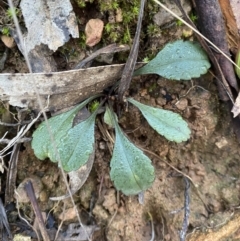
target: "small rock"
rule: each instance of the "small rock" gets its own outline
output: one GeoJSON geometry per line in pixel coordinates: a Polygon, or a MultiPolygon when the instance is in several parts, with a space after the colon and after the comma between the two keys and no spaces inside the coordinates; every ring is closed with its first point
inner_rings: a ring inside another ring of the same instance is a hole
{"type": "Polygon", "coordinates": [[[99,149],[104,150],[106,149],[106,143],[102,141],[99,143],[99,149]]]}
{"type": "Polygon", "coordinates": [[[66,221],[73,220],[76,216],[76,212],[74,207],[70,208],[64,211],[64,212],[59,215],[59,219],[62,220],[66,221]]]}
{"type": "MultiPolygon", "coordinates": [[[[170,22],[176,18],[162,8],[160,8],[160,11],[154,15],[153,20],[156,25],[161,26],[165,24],[170,22]]],[[[181,12],[175,3],[170,1],[167,1],[163,4],[172,11],[179,16],[182,16],[182,14],[181,12]]],[[[191,10],[191,5],[189,1],[187,0],[183,1],[182,0],[182,5],[186,13],[189,13],[191,10]]]]}
{"type": "Polygon", "coordinates": [[[176,103],[176,107],[180,110],[185,110],[187,108],[188,104],[188,100],[186,98],[182,98],[176,103]]]}
{"type": "Polygon", "coordinates": [[[47,202],[49,197],[47,192],[45,191],[47,190],[42,190],[39,195],[39,198],[40,202],[47,202]]]}
{"type": "Polygon", "coordinates": [[[104,209],[102,205],[96,204],[93,210],[93,212],[94,216],[98,218],[99,220],[103,220],[106,221],[109,217],[108,212],[104,209]]]}
{"type": "Polygon", "coordinates": [[[11,48],[13,48],[15,45],[14,39],[11,37],[4,35],[2,35],[1,38],[2,42],[4,43],[6,47],[11,48]]]}
{"type": "Polygon", "coordinates": [[[113,214],[117,208],[116,193],[115,189],[109,189],[106,194],[105,196],[104,194],[104,199],[105,199],[103,203],[103,207],[108,210],[111,214],[113,214]]]}
{"type": "Polygon", "coordinates": [[[216,146],[220,149],[221,149],[228,144],[228,142],[225,137],[222,137],[219,141],[215,143],[216,146]]]}
{"type": "Polygon", "coordinates": [[[98,43],[100,42],[102,35],[104,24],[102,20],[98,19],[91,19],[87,22],[85,30],[86,38],[86,45],[90,46],[90,47],[94,46],[98,43]]]}
{"type": "Polygon", "coordinates": [[[162,106],[166,105],[166,101],[167,102],[165,98],[161,97],[158,97],[156,100],[157,104],[161,106],[162,106]]]}

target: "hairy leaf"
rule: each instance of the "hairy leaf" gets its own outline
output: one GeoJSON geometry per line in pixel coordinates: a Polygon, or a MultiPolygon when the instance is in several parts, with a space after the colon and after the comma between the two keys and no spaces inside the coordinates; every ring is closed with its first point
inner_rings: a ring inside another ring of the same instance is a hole
{"type": "Polygon", "coordinates": [[[58,149],[63,169],[68,172],[72,171],[76,171],[78,169],[82,166],[86,164],[89,159],[90,155],[94,152],[94,131],[95,119],[97,112],[96,110],[89,118],[70,129],[67,134],[62,139],[58,149]]]}
{"type": "MultiPolygon", "coordinates": [[[[67,133],[72,127],[74,118],[79,110],[81,109],[88,103],[93,99],[97,97],[95,96],[88,99],[69,111],[53,117],[48,120],[49,126],[51,130],[52,135],[55,141],[56,147],[58,147],[63,136],[65,136],[67,133]]],[[[57,162],[57,158],[55,154],[55,149],[51,139],[51,136],[48,129],[45,121],[41,123],[37,129],[33,134],[32,147],[37,158],[41,160],[43,160],[48,157],[54,162],[57,162]]]]}
{"type": "Polygon", "coordinates": [[[150,126],[160,134],[164,136],[168,140],[177,142],[177,143],[188,140],[190,138],[190,134],[191,132],[186,121],[184,121],[180,115],[176,113],[170,111],[157,108],[155,108],[142,104],[131,98],[129,98],[128,101],[137,107],[142,113],[145,118],[148,122],[150,126]]]}
{"type": "Polygon", "coordinates": [[[158,53],[156,57],[143,67],[135,71],[134,75],[149,74],[157,74],[169,79],[180,80],[180,79],[185,80],[189,80],[193,78],[199,77],[201,74],[205,74],[210,67],[210,63],[206,54],[203,50],[198,43],[188,41],[184,41],[180,40],[173,43],[168,44],[158,53]]]}
{"type": "Polygon", "coordinates": [[[113,181],[116,188],[121,191],[126,195],[135,195],[145,190],[151,186],[153,182],[155,177],[154,172],[154,168],[151,164],[151,160],[138,148],[127,139],[122,132],[114,116],[114,113],[111,112],[111,115],[114,122],[116,134],[116,138],[112,157],[110,166],[111,166],[110,176],[113,181]]]}

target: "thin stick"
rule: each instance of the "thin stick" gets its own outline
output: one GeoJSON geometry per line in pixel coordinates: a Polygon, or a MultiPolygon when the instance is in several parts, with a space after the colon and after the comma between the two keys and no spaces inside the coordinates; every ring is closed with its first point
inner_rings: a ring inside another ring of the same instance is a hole
{"type": "Polygon", "coordinates": [[[128,90],[129,87],[131,82],[132,77],[135,67],[138,54],[139,44],[140,35],[141,31],[142,21],[144,9],[145,1],[147,0],[141,0],[141,4],[138,18],[137,27],[133,43],[130,53],[124,68],[120,82],[118,92],[118,97],[121,102],[123,100],[123,96],[126,90],[128,90]]]}
{"type": "Polygon", "coordinates": [[[185,177],[183,177],[185,182],[185,189],[184,196],[185,200],[184,205],[184,219],[183,221],[182,228],[179,235],[180,237],[180,241],[184,241],[186,236],[187,231],[189,223],[190,209],[190,197],[189,193],[190,185],[189,180],[185,177]]]}
{"type": "Polygon", "coordinates": [[[43,238],[44,241],[50,241],[50,239],[46,230],[43,218],[38,204],[37,201],[32,184],[30,180],[24,186],[28,197],[30,201],[36,217],[38,221],[39,229],[43,238]]]}
{"type": "Polygon", "coordinates": [[[15,189],[16,199],[16,205],[18,213],[18,215],[22,221],[23,219],[24,223],[25,221],[27,225],[32,228],[32,229],[35,233],[37,237],[38,241],[40,241],[40,239],[39,235],[37,231],[34,227],[35,226],[32,226],[24,217],[23,218],[19,209],[19,204],[18,200],[19,194],[15,189]]]}

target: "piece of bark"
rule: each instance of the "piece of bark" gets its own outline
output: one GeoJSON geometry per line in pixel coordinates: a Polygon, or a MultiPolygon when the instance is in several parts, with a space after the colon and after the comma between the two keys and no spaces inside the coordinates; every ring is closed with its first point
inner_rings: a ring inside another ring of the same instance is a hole
{"type": "MultiPolygon", "coordinates": [[[[226,54],[230,57],[230,55],[227,41],[226,32],[225,26],[222,13],[219,4],[218,0],[203,0],[201,1],[195,1],[197,14],[198,18],[198,25],[202,33],[206,37],[222,50],[226,54]]],[[[214,54],[219,63],[219,64],[226,79],[230,85],[234,88],[237,93],[239,89],[234,71],[233,66],[221,53],[215,52],[214,54]]]]}

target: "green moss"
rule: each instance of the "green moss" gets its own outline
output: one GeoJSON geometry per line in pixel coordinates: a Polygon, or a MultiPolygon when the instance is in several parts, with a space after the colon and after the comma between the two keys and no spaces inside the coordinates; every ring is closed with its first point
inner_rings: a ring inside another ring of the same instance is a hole
{"type": "Polygon", "coordinates": [[[10,32],[9,28],[5,26],[6,27],[3,27],[1,31],[3,35],[9,36],[10,32]]]}
{"type": "Polygon", "coordinates": [[[159,34],[161,30],[160,30],[159,26],[158,26],[155,24],[149,24],[147,27],[147,34],[151,36],[153,36],[159,34]]]}
{"type": "Polygon", "coordinates": [[[198,17],[193,13],[191,12],[189,16],[191,20],[195,23],[198,17]]]}
{"type": "Polygon", "coordinates": [[[89,110],[92,114],[96,109],[97,111],[97,107],[98,108],[100,103],[99,102],[98,100],[96,100],[92,101],[89,105],[89,110]]]}
{"type": "MultiPolygon", "coordinates": [[[[126,44],[131,44],[135,34],[140,5],[140,0],[87,0],[89,1],[83,0],[74,0],[80,8],[86,7],[86,3],[90,3],[90,8],[92,2],[96,10],[101,12],[105,17],[107,13],[116,17],[117,13],[121,12],[122,16],[121,17],[123,21],[119,22],[114,21],[110,22],[107,19],[105,22],[102,40],[103,44],[106,45],[111,43],[126,44]]],[[[150,23],[149,32],[154,35],[159,31],[153,23],[153,15],[157,12],[159,8],[157,4],[153,3],[146,2],[145,10],[144,19],[143,21],[149,25],[150,23]]],[[[85,42],[84,36],[82,34],[80,41],[80,46],[86,47],[85,42]]]]}
{"type": "Polygon", "coordinates": [[[13,15],[15,11],[15,15],[18,16],[19,16],[20,12],[20,9],[16,8],[10,9],[12,8],[8,8],[6,14],[9,18],[13,18],[13,15]]]}
{"type": "Polygon", "coordinates": [[[153,84],[149,86],[148,91],[150,93],[154,91],[157,87],[157,83],[155,81],[153,84]]]}
{"type": "MultiPolygon", "coordinates": [[[[80,8],[82,8],[86,7],[86,2],[87,1],[84,0],[75,0],[75,1],[80,8]]],[[[92,3],[93,3],[94,0],[90,0],[88,1],[87,2],[92,3]]]]}
{"type": "Polygon", "coordinates": [[[84,50],[84,48],[85,50],[87,46],[86,45],[86,36],[84,32],[80,32],[79,35],[79,44],[80,48],[84,50]]]}

